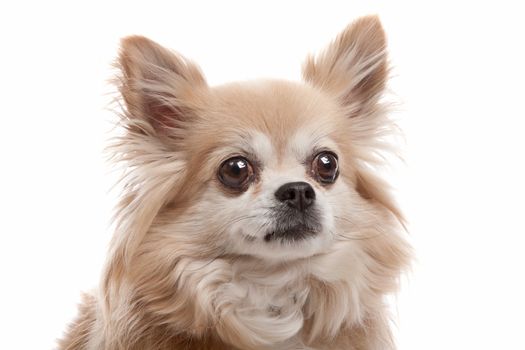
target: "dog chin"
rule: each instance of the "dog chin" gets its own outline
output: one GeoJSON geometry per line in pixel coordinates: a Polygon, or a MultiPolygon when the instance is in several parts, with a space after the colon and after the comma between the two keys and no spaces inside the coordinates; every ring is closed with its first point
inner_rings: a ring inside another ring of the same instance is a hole
{"type": "Polygon", "coordinates": [[[326,253],[330,246],[330,241],[328,233],[323,231],[318,232],[308,231],[290,231],[286,232],[276,231],[269,231],[263,238],[253,239],[254,240],[244,239],[238,240],[234,247],[235,253],[241,255],[250,256],[273,262],[284,262],[307,258],[316,255],[326,253]]]}

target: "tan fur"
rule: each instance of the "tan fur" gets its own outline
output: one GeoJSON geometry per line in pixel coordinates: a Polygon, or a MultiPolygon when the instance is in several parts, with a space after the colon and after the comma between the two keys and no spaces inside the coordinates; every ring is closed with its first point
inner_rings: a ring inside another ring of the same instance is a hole
{"type": "Polygon", "coordinates": [[[124,190],[116,218],[116,228],[99,294],[85,298],[78,318],[58,347],[63,349],[394,349],[384,296],[396,290],[398,277],[409,261],[409,248],[402,237],[402,217],[385,184],[371,169],[382,160],[377,155],[386,149],[383,138],[392,128],[381,100],[387,76],[386,44],[383,30],[377,17],[367,17],[354,22],[318,58],[308,58],[304,68],[305,84],[277,81],[248,82],[209,87],[199,69],[188,60],[143,37],[124,38],[118,63],[121,73],[117,81],[125,106],[120,120],[124,131],[113,146],[116,161],[125,167],[123,179],[124,190]],[[234,227],[247,228],[259,219],[241,213],[272,190],[272,183],[282,179],[302,179],[312,184],[327,212],[324,219],[331,229],[320,238],[299,248],[292,246],[268,250],[256,240],[257,229],[251,238],[236,237],[234,227]],[[222,187],[216,177],[218,166],[229,156],[239,153],[257,157],[264,167],[245,197],[230,193],[222,187]],[[323,186],[313,181],[304,165],[317,147],[329,147],[338,152],[340,164],[340,177],[334,185],[323,186]]]}

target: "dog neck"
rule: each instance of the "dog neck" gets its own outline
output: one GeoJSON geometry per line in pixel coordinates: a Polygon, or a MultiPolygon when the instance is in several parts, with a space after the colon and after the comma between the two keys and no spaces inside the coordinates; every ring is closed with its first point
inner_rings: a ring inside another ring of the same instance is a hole
{"type": "MultiPolygon", "coordinates": [[[[246,349],[259,349],[267,347],[273,349],[305,348],[304,344],[313,342],[317,339],[333,336],[344,327],[361,322],[364,314],[359,288],[354,282],[339,276],[338,268],[330,266],[333,260],[341,263],[340,257],[331,254],[291,262],[275,264],[265,264],[253,258],[242,257],[201,260],[189,257],[179,258],[175,265],[165,270],[148,271],[144,262],[136,262],[141,265],[139,276],[129,274],[113,299],[119,303],[110,303],[111,310],[105,314],[119,315],[118,319],[107,319],[113,340],[120,338],[119,333],[125,332],[127,340],[137,342],[158,336],[160,328],[167,338],[187,334],[188,339],[214,339],[246,349]]],[[[346,267],[342,276],[353,276],[346,267]]]]}

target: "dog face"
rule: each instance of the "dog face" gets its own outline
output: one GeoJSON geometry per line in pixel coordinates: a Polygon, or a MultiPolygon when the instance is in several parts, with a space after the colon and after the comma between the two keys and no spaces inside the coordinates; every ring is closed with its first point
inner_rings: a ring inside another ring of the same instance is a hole
{"type": "Polygon", "coordinates": [[[191,209],[184,214],[184,220],[194,222],[197,227],[191,231],[207,232],[210,240],[220,243],[226,254],[251,255],[271,259],[291,259],[313,255],[327,249],[335,234],[334,216],[338,211],[338,207],[347,206],[352,197],[348,185],[340,174],[342,170],[341,162],[345,161],[344,146],[339,144],[342,135],[338,133],[344,123],[344,117],[334,101],[312,88],[283,82],[263,82],[247,84],[230,85],[213,89],[212,108],[215,113],[205,113],[201,128],[214,130],[205,143],[199,140],[201,134],[211,134],[205,130],[193,130],[195,136],[191,143],[200,147],[191,151],[191,158],[196,157],[209,166],[202,175],[201,186],[189,200],[191,209]]]}
{"type": "Polygon", "coordinates": [[[307,257],[327,251],[338,239],[359,234],[361,225],[373,220],[367,210],[370,199],[392,208],[374,188],[377,179],[365,179],[366,167],[362,165],[371,160],[374,144],[384,125],[379,100],[383,90],[387,72],[384,34],[377,19],[366,18],[356,22],[340,35],[317,59],[308,58],[303,71],[306,84],[277,81],[266,81],[230,84],[212,88],[207,85],[198,67],[189,61],[142,37],[131,37],[124,40],[119,62],[122,73],[120,89],[127,107],[124,120],[127,133],[118,145],[126,148],[126,158],[136,170],[133,180],[145,188],[135,188],[125,201],[141,200],[143,204],[152,201],[149,223],[131,224],[139,237],[134,237],[135,243],[159,235],[168,241],[172,240],[190,246],[194,254],[247,255],[273,260],[286,260],[307,257]]]}

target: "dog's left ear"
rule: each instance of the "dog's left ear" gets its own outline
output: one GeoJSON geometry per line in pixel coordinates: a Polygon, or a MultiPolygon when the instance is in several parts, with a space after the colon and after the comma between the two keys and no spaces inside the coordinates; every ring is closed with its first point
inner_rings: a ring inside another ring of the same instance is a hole
{"type": "Polygon", "coordinates": [[[384,90],[388,73],[385,33],[377,16],[369,16],[358,19],[351,24],[317,57],[308,57],[303,68],[303,76],[305,80],[322,89],[336,96],[347,109],[350,117],[371,112],[384,90]]]}

